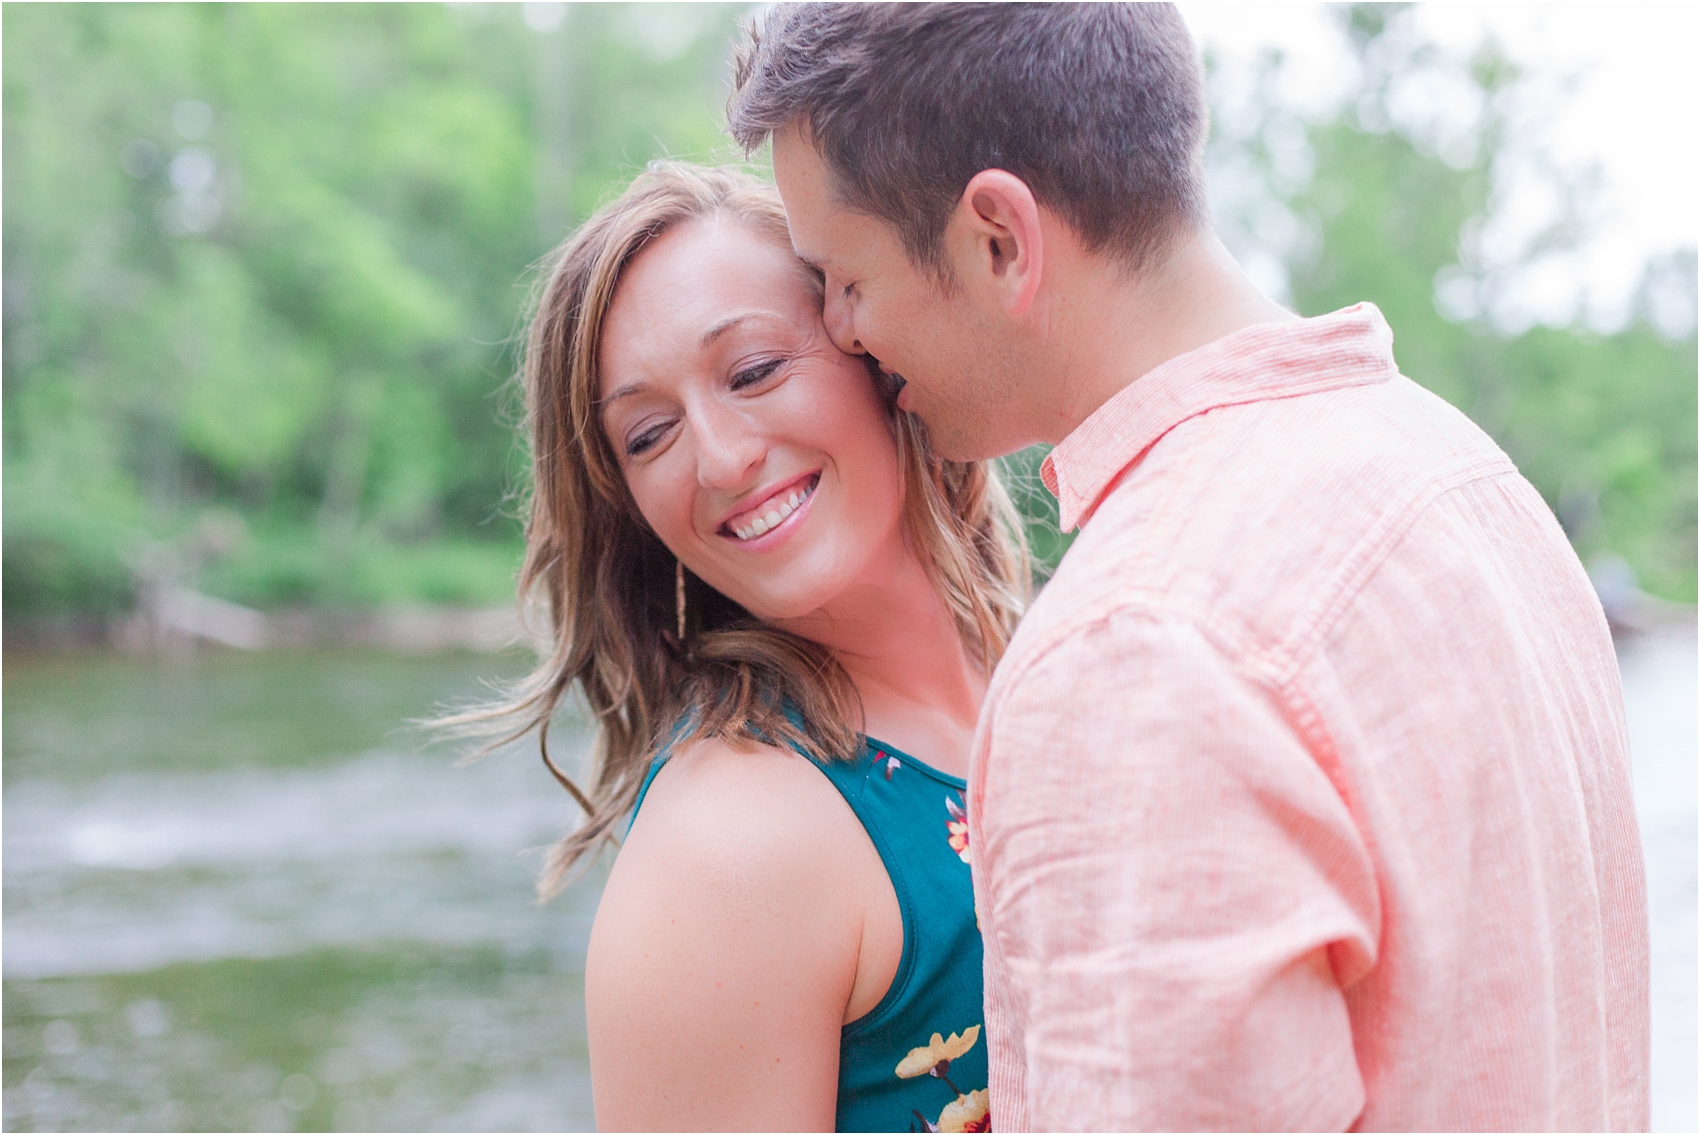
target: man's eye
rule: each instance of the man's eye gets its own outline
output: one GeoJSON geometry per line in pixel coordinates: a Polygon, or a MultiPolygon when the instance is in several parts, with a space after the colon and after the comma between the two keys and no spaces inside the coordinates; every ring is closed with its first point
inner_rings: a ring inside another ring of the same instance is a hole
{"type": "Polygon", "coordinates": [[[730,385],[734,391],[760,382],[772,375],[783,363],[785,359],[772,359],[754,365],[737,372],[733,375],[730,385]]]}

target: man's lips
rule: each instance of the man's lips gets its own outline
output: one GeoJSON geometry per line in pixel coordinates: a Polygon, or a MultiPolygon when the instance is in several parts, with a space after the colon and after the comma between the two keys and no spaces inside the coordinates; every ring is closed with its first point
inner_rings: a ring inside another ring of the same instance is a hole
{"type": "Polygon", "coordinates": [[[820,471],[816,471],[782,484],[764,495],[756,504],[742,508],[722,522],[718,532],[741,542],[754,539],[776,528],[810,499],[818,485],[820,471]]]}

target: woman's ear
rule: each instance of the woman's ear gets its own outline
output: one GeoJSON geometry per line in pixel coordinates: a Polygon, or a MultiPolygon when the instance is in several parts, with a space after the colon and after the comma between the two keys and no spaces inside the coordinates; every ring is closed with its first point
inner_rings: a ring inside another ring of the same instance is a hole
{"type": "Polygon", "coordinates": [[[1014,317],[1025,316],[1032,306],[1043,274],[1045,250],[1038,203],[1029,186],[1020,178],[1002,169],[987,169],[975,175],[965,187],[947,231],[947,243],[958,279],[973,291],[992,294],[1001,308],[1014,317]]]}

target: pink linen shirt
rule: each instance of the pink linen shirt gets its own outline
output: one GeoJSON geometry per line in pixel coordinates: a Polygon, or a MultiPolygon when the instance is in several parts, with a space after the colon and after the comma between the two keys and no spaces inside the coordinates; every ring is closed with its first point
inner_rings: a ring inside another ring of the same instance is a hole
{"type": "Polygon", "coordinates": [[[1618,670],[1600,604],[1549,508],[1496,445],[1458,411],[1397,373],[1389,327],[1371,304],[1319,318],[1250,327],[1153,369],[1099,409],[1054,449],[1043,472],[1078,540],[1023,622],[993,680],[975,741],[968,797],[977,899],[984,930],[991,1111],[996,1130],[1266,1129],[1644,1129],[1648,1122],[1648,948],[1646,904],[1618,670]]]}

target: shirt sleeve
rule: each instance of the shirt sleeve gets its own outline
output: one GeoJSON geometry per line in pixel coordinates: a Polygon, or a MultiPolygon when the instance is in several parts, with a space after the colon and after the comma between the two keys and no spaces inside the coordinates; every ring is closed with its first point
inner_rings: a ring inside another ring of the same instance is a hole
{"type": "Polygon", "coordinates": [[[1197,630],[1124,611],[1065,636],[1000,686],[989,721],[976,855],[1005,988],[999,990],[1021,1035],[1010,1038],[1026,1121],[1036,1130],[1341,1130],[1354,1123],[1365,1098],[1343,991],[1372,964],[1379,919],[1374,869],[1349,811],[1274,695],[1242,674],[1197,630]]]}

